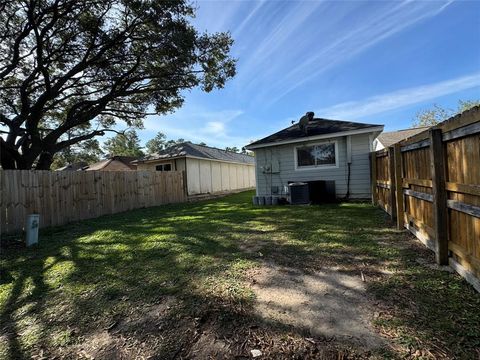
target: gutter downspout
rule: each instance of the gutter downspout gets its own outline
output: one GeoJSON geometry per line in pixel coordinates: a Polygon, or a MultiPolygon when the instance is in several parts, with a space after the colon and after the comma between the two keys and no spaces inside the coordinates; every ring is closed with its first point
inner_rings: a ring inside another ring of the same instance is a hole
{"type": "Polygon", "coordinates": [[[351,172],[352,154],[351,135],[348,135],[346,138],[347,158],[347,191],[345,197],[346,200],[348,200],[350,196],[350,184],[351,172]]]}

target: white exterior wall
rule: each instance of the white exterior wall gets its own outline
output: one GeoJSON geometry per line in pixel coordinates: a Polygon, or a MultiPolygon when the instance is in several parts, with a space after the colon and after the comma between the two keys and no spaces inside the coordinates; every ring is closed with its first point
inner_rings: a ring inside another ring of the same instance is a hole
{"type": "Polygon", "coordinates": [[[212,185],[212,184],[211,162],[207,161],[197,160],[198,166],[199,164],[200,176],[200,193],[204,194],[205,193],[209,193],[213,192],[212,185]]]}
{"type": "MultiPolygon", "coordinates": [[[[315,141],[310,141],[303,143],[289,144],[255,149],[257,195],[261,196],[270,195],[272,186],[278,186],[281,194],[284,186],[288,185],[289,182],[296,181],[335,180],[336,194],[337,197],[342,197],[346,195],[347,189],[347,178],[348,174],[347,165],[347,136],[315,141]],[[295,146],[319,143],[320,142],[337,141],[337,167],[306,169],[295,169],[295,154],[294,150],[295,146]],[[269,166],[276,159],[279,163],[280,169],[279,173],[263,173],[262,166],[269,166]]],[[[365,134],[351,135],[351,155],[350,198],[370,198],[371,194],[370,185],[370,173],[369,154],[371,146],[371,134],[365,134]]]]}
{"type": "Polygon", "coordinates": [[[212,187],[212,192],[214,193],[223,191],[222,190],[222,180],[221,167],[221,163],[217,162],[211,162],[211,167],[212,187]]]}
{"type": "Polygon", "coordinates": [[[220,163],[221,165],[221,185],[222,191],[228,191],[230,188],[230,181],[229,168],[229,164],[227,163],[220,163]]]}
{"type": "Polygon", "coordinates": [[[255,169],[254,165],[240,164],[191,158],[186,158],[186,171],[188,195],[206,194],[210,193],[225,192],[242,189],[255,188],[255,182],[254,173],[255,169]]]}
{"type": "Polygon", "coordinates": [[[194,159],[186,159],[186,165],[187,187],[187,195],[196,194],[201,194],[200,178],[201,180],[200,173],[200,168],[199,161],[194,159]]]}

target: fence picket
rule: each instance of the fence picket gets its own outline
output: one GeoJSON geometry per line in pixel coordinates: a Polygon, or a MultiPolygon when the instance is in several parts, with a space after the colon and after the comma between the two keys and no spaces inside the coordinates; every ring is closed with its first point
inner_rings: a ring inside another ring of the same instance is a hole
{"type": "MultiPolygon", "coordinates": [[[[395,188],[397,215],[397,225],[399,229],[406,228],[436,252],[436,261],[441,264],[448,263],[470,282],[480,291],[480,210],[480,135],[480,107],[477,106],[432,128],[394,145],[394,153],[388,152],[388,161],[394,161],[395,173],[395,188]]],[[[372,166],[376,166],[376,171],[372,171],[372,190],[379,199],[388,190],[387,183],[388,179],[382,171],[382,164],[388,164],[383,150],[372,153],[372,159],[378,159],[372,166]]],[[[387,213],[391,201],[377,202],[387,213]]]]}
{"type": "Polygon", "coordinates": [[[183,184],[183,172],[179,171],[162,173],[156,172],[127,171],[123,172],[104,172],[98,171],[86,172],[62,171],[0,170],[0,229],[1,233],[12,233],[22,231],[27,214],[40,213],[40,227],[61,225],[74,221],[101,216],[143,207],[156,206],[168,203],[186,201],[186,196],[183,184]]]}

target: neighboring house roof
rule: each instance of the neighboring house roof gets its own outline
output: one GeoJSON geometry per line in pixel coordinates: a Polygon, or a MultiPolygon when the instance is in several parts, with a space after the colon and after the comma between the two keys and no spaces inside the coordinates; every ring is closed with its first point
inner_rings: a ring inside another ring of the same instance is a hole
{"type": "Polygon", "coordinates": [[[134,161],[138,159],[138,157],[124,156],[113,156],[113,157],[98,162],[88,166],[85,170],[90,171],[102,170],[103,169],[109,165],[112,161],[118,161],[122,163],[128,167],[132,170],[136,170],[136,165],[131,163],[134,161]]]}
{"type": "Polygon", "coordinates": [[[66,165],[66,166],[56,169],[56,171],[74,171],[81,170],[86,167],[88,167],[88,163],[86,162],[80,161],[82,162],[77,162],[69,164],[66,165]]]}
{"type": "Polygon", "coordinates": [[[331,135],[336,135],[340,136],[345,135],[339,133],[348,133],[352,134],[379,131],[383,131],[383,125],[359,123],[348,121],[334,120],[319,118],[315,118],[306,125],[305,130],[300,128],[299,123],[296,123],[291,126],[250,144],[245,148],[251,149],[268,146],[291,143],[329,137],[331,135]]]}
{"type": "Polygon", "coordinates": [[[185,142],[167,148],[155,154],[146,157],[134,163],[138,163],[159,160],[165,160],[174,158],[187,157],[201,158],[205,159],[249,164],[254,164],[254,157],[246,154],[237,153],[212,147],[195,144],[189,142],[185,142]]]}
{"type": "Polygon", "coordinates": [[[425,126],[424,127],[412,128],[389,132],[384,132],[380,134],[377,138],[378,142],[379,142],[386,148],[395,144],[405,139],[424,131],[430,127],[425,126]]]}

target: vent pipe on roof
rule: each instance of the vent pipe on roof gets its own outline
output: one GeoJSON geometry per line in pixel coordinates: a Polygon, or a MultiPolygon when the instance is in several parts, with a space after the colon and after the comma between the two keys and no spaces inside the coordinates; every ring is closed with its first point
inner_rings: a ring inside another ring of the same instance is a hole
{"type": "Polygon", "coordinates": [[[306,134],[307,132],[307,126],[309,122],[313,120],[314,116],[314,112],[307,112],[306,115],[302,116],[299,122],[299,126],[302,131],[306,134]]]}

